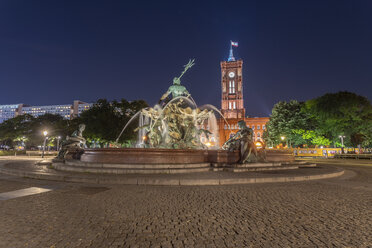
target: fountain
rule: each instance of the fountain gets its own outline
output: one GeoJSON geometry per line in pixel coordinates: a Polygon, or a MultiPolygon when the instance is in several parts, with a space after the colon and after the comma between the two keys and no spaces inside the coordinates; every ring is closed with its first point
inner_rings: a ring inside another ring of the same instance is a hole
{"type": "Polygon", "coordinates": [[[137,142],[133,148],[86,148],[82,150],[72,149],[68,150],[64,161],[57,161],[52,165],[57,169],[71,171],[123,174],[134,173],[176,173],[210,171],[211,165],[219,167],[240,162],[257,161],[257,151],[249,133],[249,128],[239,131],[224,149],[219,149],[219,133],[216,114],[224,119],[218,109],[212,105],[208,104],[199,108],[180,80],[184,73],[194,65],[194,60],[190,60],[179,77],[174,78],[173,83],[155,106],[143,109],[134,115],[123,128],[116,140],[117,142],[124,131],[131,122],[138,118],[139,122],[137,142]],[[246,158],[242,160],[242,154],[245,154],[246,158]],[[241,147],[245,147],[243,152],[241,147]]]}

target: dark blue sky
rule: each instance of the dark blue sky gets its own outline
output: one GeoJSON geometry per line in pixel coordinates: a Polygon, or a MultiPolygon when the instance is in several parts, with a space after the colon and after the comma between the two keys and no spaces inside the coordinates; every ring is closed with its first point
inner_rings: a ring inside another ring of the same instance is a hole
{"type": "Polygon", "coordinates": [[[196,58],[196,64],[184,77],[182,81],[199,105],[210,103],[220,108],[220,61],[227,59],[230,40],[239,42],[239,46],[235,51],[235,56],[243,59],[244,95],[247,114],[251,116],[268,116],[274,103],[281,100],[307,100],[329,92],[344,90],[352,91],[372,99],[372,1],[368,0],[306,0],[208,1],[57,1],[1,0],[0,8],[0,104],[23,103],[35,105],[60,104],[70,103],[75,99],[91,102],[101,98],[116,99],[125,98],[129,100],[142,99],[153,105],[167,89],[189,58],[196,58]]]}

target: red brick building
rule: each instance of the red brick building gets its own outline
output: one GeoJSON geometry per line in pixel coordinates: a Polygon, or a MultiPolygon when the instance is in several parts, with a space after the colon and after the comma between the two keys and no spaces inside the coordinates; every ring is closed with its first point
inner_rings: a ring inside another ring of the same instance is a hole
{"type": "Polygon", "coordinates": [[[262,140],[262,135],[266,127],[266,123],[269,121],[269,117],[261,117],[247,118],[245,114],[243,91],[243,77],[242,72],[243,60],[235,60],[232,53],[232,47],[230,50],[230,55],[228,61],[221,61],[221,90],[222,94],[221,105],[221,112],[226,121],[222,118],[218,120],[220,145],[230,138],[230,135],[237,132],[238,130],[237,122],[241,120],[245,121],[248,127],[252,128],[254,132],[254,140],[262,140]]]}

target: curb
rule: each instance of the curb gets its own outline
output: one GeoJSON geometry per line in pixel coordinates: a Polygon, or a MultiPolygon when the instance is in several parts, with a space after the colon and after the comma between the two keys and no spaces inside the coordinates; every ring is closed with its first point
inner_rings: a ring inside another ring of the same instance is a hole
{"type": "Polygon", "coordinates": [[[111,184],[134,185],[150,185],[173,186],[195,186],[218,185],[231,185],[244,184],[267,183],[274,183],[295,182],[315,180],[331,178],[340,176],[344,174],[344,170],[339,169],[335,172],[324,174],[301,176],[275,177],[253,178],[235,178],[213,179],[181,179],[147,178],[114,178],[84,177],[73,175],[57,175],[49,173],[39,173],[7,169],[0,167],[0,172],[5,174],[22,177],[45,180],[50,180],[68,182],[93,183],[94,184],[111,184]]]}

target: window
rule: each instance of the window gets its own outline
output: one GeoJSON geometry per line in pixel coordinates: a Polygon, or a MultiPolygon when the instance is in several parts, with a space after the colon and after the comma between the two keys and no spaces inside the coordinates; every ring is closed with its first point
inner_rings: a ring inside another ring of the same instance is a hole
{"type": "Polygon", "coordinates": [[[260,130],[260,125],[257,125],[257,130],[260,130]]]}
{"type": "Polygon", "coordinates": [[[257,134],[258,139],[260,136],[261,136],[259,131],[257,134]]]}
{"type": "Polygon", "coordinates": [[[233,102],[233,109],[236,109],[236,102],[233,102]]]}
{"type": "Polygon", "coordinates": [[[262,129],[265,130],[265,125],[262,125],[262,129]]]}
{"type": "Polygon", "coordinates": [[[229,102],[229,109],[231,109],[231,102],[229,102]]]}
{"type": "Polygon", "coordinates": [[[235,81],[233,80],[234,81],[229,81],[229,94],[234,94],[235,92],[235,81]]]}
{"type": "Polygon", "coordinates": [[[227,129],[227,125],[225,123],[224,127],[225,131],[227,129]]]}
{"type": "Polygon", "coordinates": [[[252,126],[252,130],[255,130],[255,126],[253,124],[252,126]]]}

